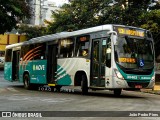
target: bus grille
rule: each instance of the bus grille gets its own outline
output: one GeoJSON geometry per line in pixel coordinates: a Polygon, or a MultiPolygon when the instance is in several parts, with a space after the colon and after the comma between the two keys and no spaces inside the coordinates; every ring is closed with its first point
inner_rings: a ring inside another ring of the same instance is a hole
{"type": "Polygon", "coordinates": [[[143,87],[141,88],[146,88],[149,84],[149,82],[127,82],[129,87],[134,88],[135,88],[136,85],[141,85],[143,87]]]}

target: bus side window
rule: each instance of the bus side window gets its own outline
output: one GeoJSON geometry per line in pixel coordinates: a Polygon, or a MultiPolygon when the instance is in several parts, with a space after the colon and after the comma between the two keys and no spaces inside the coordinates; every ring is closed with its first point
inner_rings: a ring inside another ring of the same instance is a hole
{"type": "Polygon", "coordinates": [[[12,50],[13,49],[7,49],[6,51],[5,58],[5,62],[11,62],[12,50]]]}
{"type": "Polygon", "coordinates": [[[34,47],[34,60],[42,60],[46,58],[46,54],[45,56],[46,50],[46,44],[45,43],[41,43],[39,44],[35,44],[34,47]]]}
{"type": "Polygon", "coordinates": [[[74,50],[74,39],[72,38],[66,38],[61,40],[60,41],[60,58],[66,58],[73,57],[73,56],[74,52],[73,54],[74,50]]]}
{"type": "Polygon", "coordinates": [[[22,46],[21,51],[20,58],[22,58],[22,61],[31,60],[32,60],[34,55],[33,52],[34,54],[33,48],[34,50],[34,45],[28,44],[30,45],[26,45],[22,46]]]}
{"type": "Polygon", "coordinates": [[[76,48],[75,53],[76,57],[87,57],[89,52],[89,38],[90,38],[87,34],[87,36],[78,37],[76,40],[76,48]]]}

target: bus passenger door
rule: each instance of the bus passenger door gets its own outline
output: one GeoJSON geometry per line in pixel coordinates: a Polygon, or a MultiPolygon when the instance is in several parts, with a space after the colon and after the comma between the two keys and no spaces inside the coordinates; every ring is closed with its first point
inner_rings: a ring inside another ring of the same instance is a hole
{"type": "Polygon", "coordinates": [[[53,84],[55,84],[56,77],[57,65],[57,54],[58,52],[57,45],[50,45],[48,46],[48,50],[47,65],[47,77],[48,83],[53,84]]]}
{"type": "Polygon", "coordinates": [[[12,64],[12,80],[16,81],[17,80],[19,79],[19,65],[20,55],[20,51],[18,50],[14,51],[13,50],[12,64]]]}
{"type": "Polygon", "coordinates": [[[94,39],[92,42],[92,50],[91,65],[91,86],[94,87],[105,87],[105,69],[106,63],[105,65],[106,61],[106,39],[94,39]]]}

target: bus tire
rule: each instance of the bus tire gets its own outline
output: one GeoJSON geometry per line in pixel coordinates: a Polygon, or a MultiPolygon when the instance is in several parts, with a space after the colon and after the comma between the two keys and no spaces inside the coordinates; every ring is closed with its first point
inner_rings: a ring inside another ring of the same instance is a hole
{"type": "Polygon", "coordinates": [[[28,74],[25,74],[23,78],[24,84],[24,88],[28,90],[30,90],[31,89],[30,78],[28,74]]]}
{"type": "Polygon", "coordinates": [[[82,91],[82,95],[87,95],[88,93],[88,88],[87,79],[86,75],[82,75],[81,86],[82,91]]]}
{"type": "Polygon", "coordinates": [[[122,91],[122,89],[114,89],[114,95],[116,96],[120,96],[122,91]]]}

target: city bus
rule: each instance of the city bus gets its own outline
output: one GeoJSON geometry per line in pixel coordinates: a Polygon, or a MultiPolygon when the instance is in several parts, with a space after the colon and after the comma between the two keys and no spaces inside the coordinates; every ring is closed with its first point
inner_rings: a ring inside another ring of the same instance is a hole
{"type": "Polygon", "coordinates": [[[129,26],[121,25],[108,24],[89,28],[70,32],[63,32],[44,36],[31,39],[31,40],[20,43],[10,45],[6,46],[5,59],[4,78],[9,81],[18,81],[24,83],[24,87],[27,89],[33,89],[37,85],[46,85],[50,86],[55,89],[59,90],[63,86],[68,86],[81,88],[82,94],[87,94],[89,90],[112,90],[115,95],[120,95],[122,90],[135,90],[144,88],[147,89],[153,89],[155,82],[155,72],[154,67],[155,63],[154,52],[154,45],[152,35],[150,31],[140,28],[129,26]]]}

